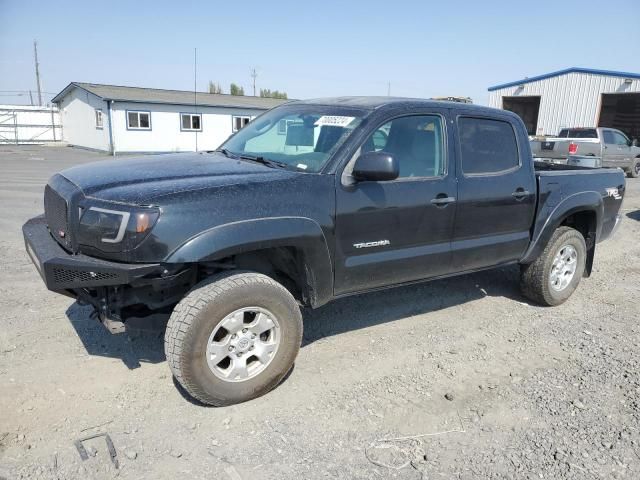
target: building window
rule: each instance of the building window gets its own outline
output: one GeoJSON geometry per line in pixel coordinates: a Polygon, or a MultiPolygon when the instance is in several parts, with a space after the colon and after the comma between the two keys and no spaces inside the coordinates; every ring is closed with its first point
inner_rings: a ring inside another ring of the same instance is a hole
{"type": "Polygon", "coordinates": [[[232,121],[233,131],[234,133],[238,131],[248,124],[250,122],[251,118],[247,116],[234,116],[232,117],[232,121]]]}
{"type": "Polygon", "coordinates": [[[103,128],[103,113],[101,109],[95,109],[95,118],[96,128],[101,129],[103,128]]]}
{"type": "Polygon", "coordinates": [[[146,111],[127,111],[127,128],[131,130],[151,130],[150,112],[146,111]]]}
{"type": "Polygon", "coordinates": [[[182,113],[180,114],[181,120],[181,131],[202,131],[202,123],[201,114],[196,114],[182,113]]]}

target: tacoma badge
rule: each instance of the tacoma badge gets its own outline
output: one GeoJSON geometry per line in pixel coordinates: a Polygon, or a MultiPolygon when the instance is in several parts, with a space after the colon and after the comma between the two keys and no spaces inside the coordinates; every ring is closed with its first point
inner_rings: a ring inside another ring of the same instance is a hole
{"type": "Polygon", "coordinates": [[[356,249],[373,247],[390,245],[390,244],[389,240],[378,240],[380,241],[366,242],[353,244],[353,245],[356,249]]]}

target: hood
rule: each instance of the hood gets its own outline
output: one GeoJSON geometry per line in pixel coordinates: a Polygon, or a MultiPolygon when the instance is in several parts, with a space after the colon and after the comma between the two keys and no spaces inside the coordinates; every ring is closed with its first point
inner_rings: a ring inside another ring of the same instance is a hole
{"type": "Polygon", "coordinates": [[[161,197],[188,191],[253,182],[261,182],[280,179],[301,174],[292,171],[277,169],[249,161],[232,159],[217,153],[190,153],[157,155],[97,162],[78,166],[62,171],[61,175],[81,189],[85,196],[108,201],[114,201],[141,205],[152,204],[161,197]]]}

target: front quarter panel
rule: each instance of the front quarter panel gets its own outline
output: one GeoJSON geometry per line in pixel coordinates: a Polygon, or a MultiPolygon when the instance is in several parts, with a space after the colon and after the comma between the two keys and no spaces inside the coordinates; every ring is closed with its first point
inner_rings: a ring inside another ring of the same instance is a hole
{"type": "Polygon", "coordinates": [[[274,217],[246,220],[217,226],[201,233],[190,239],[168,256],[167,263],[194,263],[214,261],[234,255],[277,247],[292,247],[303,254],[303,263],[307,284],[310,288],[312,305],[316,306],[325,303],[331,298],[333,291],[333,278],[332,261],[327,240],[320,225],[311,219],[300,217],[274,217]]]}

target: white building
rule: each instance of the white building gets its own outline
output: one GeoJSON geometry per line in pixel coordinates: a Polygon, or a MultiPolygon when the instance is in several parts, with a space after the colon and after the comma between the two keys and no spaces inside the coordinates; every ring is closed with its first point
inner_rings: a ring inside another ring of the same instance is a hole
{"type": "Polygon", "coordinates": [[[113,153],[128,152],[167,152],[212,150],[216,148],[233,133],[259,114],[284,102],[277,99],[182,91],[104,85],[73,82],[53,98],[52,102],[58,105],[62,127],[63,140],[71,145],[113,153]]]}
{"type": "Polygon", "coordinates": [[[494,86],[489,88],[489,106],[509,110],[519,114],[524,121],[530,135],[556,135],[563,127],[595,127],[599,126],[616,128],[625,132],[629,137],[640,139],[640,74],[579,68],[571,68],[559,71],[494,86]]]}

